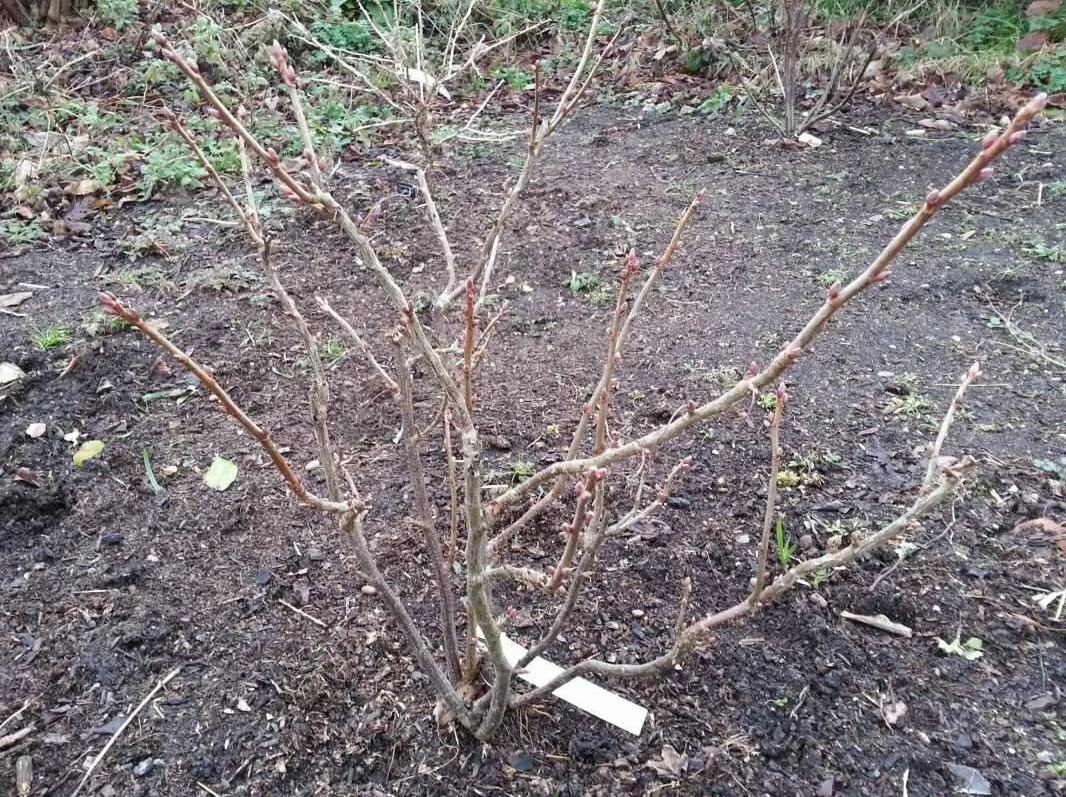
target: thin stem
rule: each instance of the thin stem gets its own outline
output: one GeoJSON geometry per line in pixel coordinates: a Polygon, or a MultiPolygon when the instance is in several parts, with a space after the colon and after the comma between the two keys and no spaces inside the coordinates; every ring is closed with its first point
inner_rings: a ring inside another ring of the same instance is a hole
{"type": "Polygon", "coordinates": [[[405,337],[401,332],[393,337],[396,353],[399,392],[398,398],[403,424],[403,440],[409,479],[413,491],[417,525],[421,530],[425,547],[433,567],[440,606],[441,623],[446,661],[453,679],[458,681],[461,672],[456,631],[456,613],[449,568],[445,558],[426,487],[423,464],[419,447],[414,416],[412,379],[404,344],[405,337]]]}
{"type": "Polygon", "coordinates": [[[922,486],[922,490],[927,491],[932,488],[937,474],[941,467],[940,460],[940,453],[958,408],[961,404],[965,394],[970,385],[982,375],[979,363],[974,362],[963,377],[950,403],[931,450],[926,473],[922,486]]]}
{"type": "Polygon", "coordinates": [[[143,320],[138,313],[122,304],[112,293],[101,293],[99,298],[106,311],[123,319],[169,354],[196,377],[219,401],[225,413],[235,418],[262,447],[285,480],[293,494],[301,501],[319,510],[330,513],[346,513],[367,508],[363,501],[356,499],[346,502],[340,502],[324,499],[309,491],[273,442],[268,432],[257,425],[242,411],[208,371],[196,361],[177,347],[160,331],[143,320]]]}
{"type": "Polygon", "coordinates": [[[397,383],[382,366],[375,357],[370,347],[347,320],[333,309],[326,299],[316,295],[316,304],[336,322],[361,350],[369,363],[385,384],[387,390],[394,395],[400,390],[397,383]]]}
{"type": "MultiPolygon", "coordinates": [[[[748,597],[729,608],[706,616],[684,628],[669,650],[653,660],[636,664],[612,664],[593,659],[587,659],[566,669],[546,684],[531,691],[514,697],[511,702],[512,708],[521,708],[541,699],[575,678],[589,674],[620,678],[647,678],[672,670],[678,661],[708,639],[708,633],[714,629],[741,619],[752,613],[752,603],[748,597]]],[[[936,508],[957,490],[961,472],[949,474],[934,491],[918,498],[909,508],[894,520],[856,546],[847,546],[839,551],[801,562],[773,581],[759,596],[758,605],[765,605],[779,598],[799,581],[815,571],[847,566],[863,555],[889,541],[910,527],[912,522],[936,508]]],[[[967,468],[973,461],[968,459],[961,464],[967,468]]]]}
{"type": "Polygon", "coordinates": [[[1020,143],[1024,127],[1046,104],[1047,94],[1039,94],[1020,110],[1004,133],[987,135],[979,155],[941,190],[930,192],[923,206],[900,230],[868,267],[845,287],[835,285],[830,288],[825,301],[804,326],[767,366],[752,376],[744,379],[716,398],[680,415],[672,421],[635,440],[590,457],[580,458],[570,456],[543,469],[490,502],[488,512],[495,518],[545,483],[565,475],[583,472],[595,467],[606,467],[676,438],[694,426],[731,409],[752,394],[775,382],[819,336],[830,319],[849,301],[872,284],[887,279],[889,264],[939,210],[967,186],[985,179],[989,175],[988,164],[1010,147],[1020,143]]]}
{"type": "Polygon", "coordinates": [[[753,612],[763,588],[767,564],[770,538],[775,514],[779,471],[782,455],[779,439],[781,421],[787,398],[782,384],[777,393],[777,399],[770,423],[771,461],[770,473],[767,485],[767,497],[762,532],[757,554],[757,563],[754,584],[750,599],[753,612]]]}

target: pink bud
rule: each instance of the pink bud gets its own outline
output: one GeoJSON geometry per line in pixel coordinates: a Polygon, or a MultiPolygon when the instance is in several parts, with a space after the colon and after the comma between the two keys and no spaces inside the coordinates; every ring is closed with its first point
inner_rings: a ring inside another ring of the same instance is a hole
{"type": "Polygon", "coordinates": [[[284,70],[283,75],[284,82],[291,87],[296,87],[297,83],[295,70],[291,66],[287,66],[284,70]]]}
{"type": "Polygon", "coordinates": [[[983,150],[987,150],[993,146],[998,142],[1000,135],[998,132],[993,130],[986,134],[982,141],[981,145],[983,150]]]}
{"type": "Polygon", "coordinates": [[[221,119],[221,115],[219,110],[213,106],[209,106],[205,109],[207,114],[213,118],[217,119],[221,119]]]}
{"type": "Polygon", "coordinates": [[[925,200],[926,206],[931,209],[936,207],[942,202],[942,196],[938,190],[929,191],[925,200]]]}
{"type": "Polygon", "coordinates": [[[162,47],[160,51],[161,55],[169,60],[176,61],[178,57],[176,51],[168,47],[162,47]]]}
{"type": "Polygon", "coordinates": [[[109,292],[101,292],[98,297],[105,311],[114,315],[120,315],[121,308],[121,304],[115,295],[109,292]]]}
{"type": "Polygon", "coordinates": [[[839,282],[835,282],[828,290],[828,298],[830,302],[834,301],[839,297],[841,290],[841,286],[839,282]]]}
{"type": "Polygon", "coordinates": [[[757,362],[753,360],[749,366],[746,373],[750,376],[756,375],[759,371],[759,366],[757,362]]]}
{"type": "Polygon", "coordinates": [[[587,491],[583,491],[579,498],[586,503],[594,498],[591,493],[587,491]]]}
{"type": "Polygon", "coordinates": [[[190,73],[197,76],[201,73],[196,62],[192,61],[187,63],[187,68],[190,73]]]}
{"type": "Polygon", "coordinates": [[[870,278],[870,282],[873,283],[884,281],[888,279],[891,275],[891,271],[885,270],[874,275],[870,278]]]}
{"type": "Polygon", "coordinates": [[[164,47],[168,45],[168,41],[164,34],[158,31],[154,32],[152,37],[155,43],[161,47],[164,47]]]}
{"type": "Polygon", "coordinates": [[[971,185],[985,181],[991,177],[993,173],[993,169],[990,167],[984,167],[971,179],[971,185]]]}
{"type": "Polygon", "coordinates": [[[266,158],[268,162],[272,165],[277,165],[278,161],[278,156],[276,152],[273,148],[268,148],[266,151],[266,158]]]}
{"type": "Polygon", "coordinates": [[[778,406],[783,407],[787,405],[789,398],[784,383],[778,383],[776,390],[776,395],[778,403],[778,406]]]}
{"type": "Polygon", "coordinates": [[[236,117],[240,120],[246,120],[248,113],[246,108],[243,104],[239,104],[236,110],[236,117]]]}
{"type": "Polygon", "coordinates": [[[1018,145],[1024,139],[1025,135],[1025,131],[1015,131],[1009,135],[1008,140],[1008,145],[1013,146],[1018,145]]]}
{"type": "Polygon", "coordinates": [[[696,411],[698,404],[693,400],[688,400],[686,403],[686,410],[690,415],[696,411]]]}

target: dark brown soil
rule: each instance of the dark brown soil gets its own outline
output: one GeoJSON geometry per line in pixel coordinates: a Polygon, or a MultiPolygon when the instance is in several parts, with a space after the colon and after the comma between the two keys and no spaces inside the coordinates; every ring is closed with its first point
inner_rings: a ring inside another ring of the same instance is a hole
{"type": "MultiPolygon", "coordinates": [[[[244,409],[270,429],[300,467],[316,457],[305,406],[305,365],[295,333],[261,283],[244,274],[234,293],[208,288],[210,268],[258,269],[242,237],[190,222],[181,254],[131,265],[112,243],[145,212],[216,216],[219,204],[207,193],[118,211],[87,240],[63,240],[0,261],[0,293],[41,284],[13,316],[0,314],[0,356],[28,373],[0,397],[0,737],[32,725],[29,735],[0,751],[0,794],[14,794],[14,759],[28,753],[36,764],[33,794],[68,795],[117,725],[172,668],[181,671],[120,737],[89,782],[93,795],[473,794],[946,795],[959,786],[952,765],[979,769],[995,794],[1036,797],[1066,790],[1063,625],[1032,601],[1039,592],[1066,588],[1066,555],[1056,539],[1016,524],[1031,517],[1066,521],[1061,485],[1033,463],[1066,455],[1064,371],[995,324],[997,308],[1060,360],[1066,339],[1066,283],[1062,262],[1066,210],[1064,137],[1057,131],[1034,134],[982,185],[946,210],[895,267],[892,279],[856,301],[793,372],[782,444],[800,485],[784,489],[780,504],[789,534],[815,552],[835,533],[874,528],[911,500],[924,468],[920,455],[965,368],[980,359],[985,372],[946,448],[979,456],[982,464],[955,506],[907,535],[916,550],[898,565],[895,549],[798,591],[742,626],[727,629],[670,678],[610,685],[653,712],[643,736],[634,739],[553,700],[512,719],[491,746],[434,725],[429,687],[377,597],[370,596],[329,526],[296,505],[256,445],[173,365],[153,368],[159,353],[133,332],[91,337],[79,327],[105,283],[211,367],[244,409]],[[221,495],[205,488],[200,474],[217,454],[239,463],[239,479],[221,495]],[[54,322],[78,328],[76,343],[46,353],[34,349],[28,334],[54,322]],[[916,632],[905,640],[840,619],[840,611],[886,615],[916,632]],[[103,453],[79,469],[71,463],[70,431],[107,442],[103,453]],[[112,280],[146,264],[167,278],[138,294],[112,280]],[[960,633],[983,641],[983,656],[973,662],[937,649],[960,633]],[[666,744],[688,757],[675,778],[649,767],[666,744]],[[164,490],[157,496],[145,481],[145,451],[164,490]],[[143,398],[158,390],[184,387],[182,398],[143,398]],[[1034,253],[1040,244],[1058,248],[1060,263],[1034,253]],[[48,424],[39,440],[24,433],[33,421],[48,424]]],[[[499,294],[511,303],[478,381],[485,437],[506,437],[485,454],[504,481],[520,459],[539,466],[558,456],[601,360],[618,251],[633,243],[648,264],[695,190],[706,187],[706,199],[634,337],[620,376],[615,430],[626,438],[652,428],[687,400],[707,397],[752,360],[765,362],[820,303],[827,271],[860,268],[900,225],[900,214],[972,156],[978,131],[905,137],[915,119],[883,119],[869,138],[840,128],[816,151],[761,145],[765,131],[714,120],[658,119],[602,108],[578,117],[553,146],[517,217],[499,268],[499,294]],[[599,274],[607,294],[577,295],[564,285],[573,272],[599,274]]],[[[728,605],[745,594],[764,502],[768,444],[758,410],[658,454],[658,479],[680,455],[695,458],[670,507],[638,535],[610,549],[578,612],[581,621],[548,656],[561,663],[595,653],[622,661],[648,659],[669,643],[682,577],[694,579],[693,613],[728,605]]],[[[391,442],[399,417],[359,357],[350,354],[335,366],[333,424],[362,490],[374,497],[368,530],[385,567],[421,618],[432,618],[426,560],[416,545],[407,479],[391,442]]],[[[326,295],[389,358],[382,333],[396,322],[342,240],[322,222],[298,215],[282,222],[277,257],[287,283],[325,337],[335,333],[313,310],[313,295],[326,295]]],[[[475,159],[453,157],[440,175],[446,219],[465,257],[474,250],[512,169],[509,151],[475,159]]],[[[443,265],[418,203],[400,198],[388,203],[377,240],[411,293],[439,282],[443,265]]],[[[551,602],[514,588],[498,597],[519,611],[513,634],[527,643],[542,627],[551,602]]],[[[341,185],[357,207],[373,202],[380,180],[347,163],[341,185]]],[[[553,557],[555,517],[526,546],[553,557]]],[[[422,377],[418,410],[427,424],[436,410],[429,377],[422,377]]],[[[443,459],[435,440],[425,448],[431,468],[443,459]]],[[[435,478],[433,497],[446,507],[447,485],[435,478]]]]}

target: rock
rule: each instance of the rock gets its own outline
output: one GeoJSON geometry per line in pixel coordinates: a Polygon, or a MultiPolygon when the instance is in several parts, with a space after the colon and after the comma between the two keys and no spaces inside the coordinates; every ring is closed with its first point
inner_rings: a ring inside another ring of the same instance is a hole
{"type": "Polygon", "coordinates": [[[820,784],[816,792],[816,797],[833,797],[835,785],[834,778],[830,776],[820,784]]]}
{"type": "Polygon", "coordinates": [[[102,539],[103,543],[107,545],[116,546],[122,543],[124,538],[122,534],[117,532],[111,532],[104,535],[102,539]]]}
{"type": "Polygon", "coordinates": [[[260,569],[255,576],[255,583],[259,586],[266,586],[272,579],[272,573],[267,569],[260,569]]]}
{"type": "Polygon", "coordinates": [[[644,618],[645,614],[644,610],[637,608],[631,610],[632,617],[637,618],[644,618]]]}
{"type": "Polygon", "coordinates": [[[689,510],[691,507],[691,502],[689,499],[679,496],[669,496],[666,503],[668,507],[680,510],[689,510]]]}
{"type": "Polygon", "coordinates": [[[528,753],[524,751],[516,751],[510,758],[509,763],[517,772],[526,772],[533,768],[535,764],[535,759],[528,753]]]}
{"type": "Polygon", "coordinates": [[[143,777],[149,774],[154,767],[155,762],[151,757],[141,760],[133,769],[133,773],[135,777],[143,777]]]}
{"type": "Polygon", "coordinates": [[[511,449],[512,445],[508,438],[502,435],[496,435],[488,438],[487,443],[493,448],[499,450],[506,451],[511,449]]]}
{"type": "Polygon", "coordinates": [[[367,584],[361,587],[361,593],[368,596],[373,596],[377,594],[377,589],[372,585],[367,584]]]}

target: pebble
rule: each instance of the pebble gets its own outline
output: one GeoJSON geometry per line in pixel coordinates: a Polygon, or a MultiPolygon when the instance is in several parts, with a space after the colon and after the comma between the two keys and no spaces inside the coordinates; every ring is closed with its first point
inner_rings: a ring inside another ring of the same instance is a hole
{"type": "Polygon", "coordinates": [[[308,549],[308,557],[310,561],[316,562],[325,560],[326,556],[324,552],[319,549],[315,548],[308,549]]]}
{"type": "Polygon", "coordinates": [[[270,571],[266,569],[262,569],[257,572],[255,576],[255,583],[259,586],[266,586],[272,580],[272,575],[270,571]]]}
{"type": "Polygon", "coordinates": [[[372,585],[367,584],[361,587],[361,592],[365,595],[372,596],[377,594],[377,589],[372,585]]]}
{"type": "Polygon", "coordinates": [[[632,617],[637,618],[643,618],[645,615],[645,611],[639,608],[635,608],[631,610],[632,617]]]}
{"type": "Polygon", "coordinates": [[[137,777],[143,777],[150,773],[154,766],[154,761],[151,757],[141,760],[133,769],[133,774],[137,777]]]}
{"type": "Polygon", "coordinates": [[[814,540],[812,534],[803,534],[799,539],[799,543],[802,550],[810,550],[814,544],[814,540]]]}
{"type": "Polygon", "coordinates": [[[122,543],[124,538],[122,534],[117,532],[111,532],[103,535],[103,542],[108,545],[118,545],[122,543]]]}

